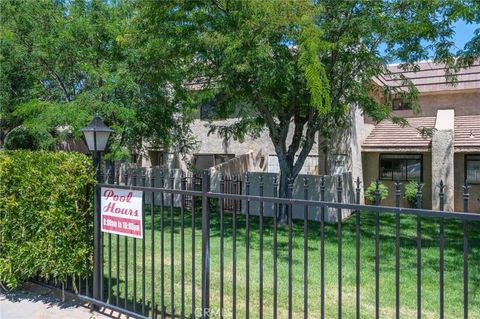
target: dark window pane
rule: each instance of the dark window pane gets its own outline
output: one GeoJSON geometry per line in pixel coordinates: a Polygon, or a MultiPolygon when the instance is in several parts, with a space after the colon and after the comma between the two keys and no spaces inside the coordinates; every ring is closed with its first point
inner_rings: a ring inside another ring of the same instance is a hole
{"type": "Polygon", "coordinates": [[[422,173],[422,156],[418,154],[381,154],[380,157],[380,166],[379,170],[380,174],[380,179],[387,180],[399,180],[403,181],[410,180],[416,180],[421,181],[422,173]]]}
{"type": "Polygon", "coordinates": [[[407,170],[407,180],[414,180],[421,181],[421,161],[417,160],[408,160],[407,163],[406,172],[407,170]]]}
{"type": "Polygon", "coordinates": [[[405,179],[406,161],[402,159],[396,159],[398,160],[394,160],[393,165],[393,170],[392,168],[393,174],[393,180],[403,180],[405,179]]]}
{"type": "Polygon", "coordinates": [[[380,161],[380,178],[383,179],[391,179],[392,177],[392,160],[386,159],[380,161]]]}
{"type": "Polygon", "coordinates": [[[466,178],[468,183],[480,183],[480,156],[470,155],[466,157],[466,178]]]}

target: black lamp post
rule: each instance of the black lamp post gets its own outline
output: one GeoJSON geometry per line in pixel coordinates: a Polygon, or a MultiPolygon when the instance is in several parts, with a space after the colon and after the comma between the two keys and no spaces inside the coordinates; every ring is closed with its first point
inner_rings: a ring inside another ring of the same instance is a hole
{"type": "Polygon", "coordinates": [[[97,115],[93,119],[90,124],[80,130],[83,132],[84,136],[88,149],[92,152],[93,155],[95,174],[97,182],[100,182],[100,168],[101,154],[106,148],[109,137],[113,130],[103,123],[97,113],[97,115]]]}
{"type": "MultiPolygon", "coordinates": [[[[101,161],[101,154],[106,148],[109,137],[113,130],[111,129],[103,123],[97,113],[91,123],[81,130],[83,132],[86,143],[93,156],[95,175],[97,183],[101,183],[100,165],[101,161]]],[[[94,268],[93,295],[94,299],[99,300],[101,299],[102,263],[101,242],[100,197],[100,189],[95,187],[94,204],[94,268]]]]}

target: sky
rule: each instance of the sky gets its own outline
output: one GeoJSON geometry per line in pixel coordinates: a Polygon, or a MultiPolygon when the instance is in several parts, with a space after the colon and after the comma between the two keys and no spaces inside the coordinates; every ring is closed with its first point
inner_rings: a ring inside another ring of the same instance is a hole
{"type": "Polygon", "coordinates": [[[466,42],[472,38],[474,34],[475,29],[476,29],[480,26],[478,25],[472,24],[468,24],[464,21],[460,21],[455,22],[455,32],[454,41],[457,48],[457,50],[463,48],[466,42]]]}

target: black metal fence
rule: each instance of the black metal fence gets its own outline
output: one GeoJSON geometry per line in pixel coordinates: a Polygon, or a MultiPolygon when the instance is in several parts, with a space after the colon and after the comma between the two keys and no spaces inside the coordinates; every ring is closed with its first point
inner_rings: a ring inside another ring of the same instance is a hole
{"type": "MultiPolygon", "coordinates": [[[[169,187],[146,187],[146,175],[122,179],[132,182],[128,185],[119,185],[120,176],[105,176],[105,183],[96,185],[94,232],[93,236],[94,258],[86,260],[87,275],[92,268],[94,274],[78,280],[77,290],[81,298],[96,305],[107,307],[137,318],[163,318],[177,316],[181,318],[244,318],[355,317],[421,317],[426,313],[442,319],[446,313],[458,317],[460,313],[446,308],[445,259],[446,235],[461,254],[449,266],[461,267],[462,278],[455,278],[455,286],[462,284],[462,317],[480,317],[480,231],[480,214],[468,213],[468,184],[464,189],[464,213],[443,212],[445,200],[443,183],[439,190],[440,204],[438,210],[421,210],[421,187],[417,193],[417,208],[400,208],[400,183],[396,184],[396,208],[373,205],[360,205],[361,181],[356,179],[356,203],[325,202],[325,184],[320,187],[320,201],[278,198],[278,179],[271,185],[265,185],[260,179],[260,196],[251,196],[248,174],[245,179],[245,194],[238,194],[238,179],[221,180],[219,193],[209,191],[209,174],[206,170],[201,177],[183,177],[180,189],[173,189],[173,181],[169,187]],[[139,239],[100,232],[100,187],[140,190],[150,195],[151,201],[144,205],[143,239],[139,239]],[[341,222],[345,209],[353,211],[352,218],[334,225],[325,224],[326,211],[335,209],[341,222]],[[320,222],[308,221],[308,214],[311,207],[322,209],[320,222]],[[305,207],[303,219],[294,220],[292,213],[294,205],[305,207]],[[417,282],[414,288],[402,282],[402,276],[405,272],[417,282]],[[439,297],[435,305],[422,305],[427,300],[422,294],[439,297]],[[392,278],[383,282],[381,269],[393,269],[392,278]],[[274,187],[274,197],[263,197],[264,187],[274,187]],[[286,224],[280,224],[280,211],[287,211],[286,224]],[[414,230],[412,234],[402,233],[402,223],[414,230]],[[380,249],[389,239],[392,245],[393,251],[380,249]],[[181,207],[174,207],[174,196],[181,196],[181,207]],[[253,202],[259,202],[257,213],[250,210],[253,202]],[[402,298],[409,302],[414,294],[415,305],[402,303],[402,298]],[[273,214],[265,215],[265,206],[272,207],[273,214]],[[432,246],[439,253],[434,258],[430,257],[432,246]],[[242,202],[246,205],[242,212],[239,206],[242,202]],[[428,265],[421,259],[428,255],[428,265]],[[431,270],[439,273],[432,279],[431,270]],[[380,232],[388,228],[391,233],[380,232]],[[402,256],[409,264],[402,263],[402,256]],[[421,277],[427,272],[428,278],[421,277]]],[[[340,179],[336,190],[338,199],[342,198],[343,187],[340,179]]],[[[304,198],[308,198],[308,180],[304,179],[304,198]]],[[[164,185],[163,181],[156,181],[151,177],[150,185],[164,185]]],[[[380,195],[377,187],[375,194],[378,204],[380,195]]],[[[91,243],[91,234],[86,234],[86,239],[91,243]]],[[[290,194],[294,184],[290,181],[290,194]]]]}

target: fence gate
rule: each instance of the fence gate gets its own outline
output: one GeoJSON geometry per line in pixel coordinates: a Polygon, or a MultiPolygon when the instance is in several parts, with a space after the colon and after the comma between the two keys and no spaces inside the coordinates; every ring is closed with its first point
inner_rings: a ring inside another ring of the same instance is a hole
{"type": "MultiPolygon", "coordinates": [[[[251,196],[249,174],[243,179],[245,194],[226,193],[237,185],[221,177],[219,192],[211,192],[209,172],[205,170],[201,176],[193,178],[181,177],[179,182],[172,176],[146,176],[141,170],[120,176],[106,176],[105,182],[95,186],[93,244],[93,261],[86,260],[87,279],[79,281],[80,297],[95,305],[112,309],[135,318],[281,318],[372,317],[410,317],[412,308],[420,319],[424,311],[435,317],[480,315],[480,298],[478,298],[479,259],[471,256],[480,254],[480,214],[443,212],[443,188],[440,189],[440,211],[420,209],[422,192],[419,188],[417,209],[360,204],[360,180],[356,181],[356,203],[341,203],[343,187],[340,179],[335,190],[337,202],[324,202],[326,187],[322,178],[319,201],[308,200],[308,178],[303,183],[304,200],[278,198],[278,178],[272,182],[274,197],[264,197],[264,180],[259,176],[260,196],[251,196]],[[462,289],[462,314],[445,306],[450,304],[450,292],[445,290],[445,242],[456,235],[455,250],[449,251],[448,267],[456,267],[464,277],[451,283],[451,290],[462,289]],[[353,213],[353,218],[333,225],[325,222],[326,214],[334,214],[339,221],[343,219],[345,209],[353,213]],[[425,262],[437,264],[438,277],[422,278],[425,262]],[[433,287],[438,306],[432,307],[421,293],[433,287]],[[426,241],[432,247],[438,238],[438,256],[421,249],[426,241]],[[411,276],[417,286],[401,286],[401,276],[411,276]],[[320,221],[309,221],[309,215],[320,211],[320,221]],[[392,268],[388,286],[382,274],[392,268]],[[292,211],[303,208],[303,216],[294,218],[292,211]],[[375,285],[361,285],[364,278],[371,278],[375,285]],[[416,264],[416,269],[406,269],[401,257],[409,264],[416,264]],[[430,233],[434,227],[436,236],[433,240],[430,233]],[[390,242],[392,247],[380,249],[390,242]],[[89,274],[93,268],[93,281],[89,274]],[[469,265],[475,270],[469,273],[469,265]]],[[[289,181],[289,193],[293,192],[293,181],[289,181]]],[[[397,185],[397,206],[401,195],[397,185]]],[[[464,207],[468,212],[468,195],[464,207]]],[[[87,231],[86,240],[92,237],[87,231]]]]}

